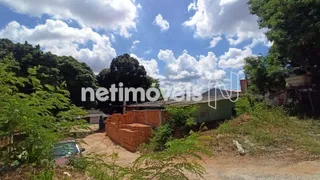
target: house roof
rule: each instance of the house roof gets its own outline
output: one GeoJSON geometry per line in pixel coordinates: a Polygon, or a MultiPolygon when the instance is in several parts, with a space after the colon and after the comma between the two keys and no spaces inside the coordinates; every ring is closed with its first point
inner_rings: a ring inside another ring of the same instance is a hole
{"type": "Polygon", "coordinates": [[[237,91],[223,91],[225,90],[220,91],[218,90],[215,94],[215,90],[214,89],[210,89],[212,90],[206,92],[202,94],[202,100],[198,101],[189,100],[179,101],[172,100],[164,101],[148,102],[136,104],[132,104],[127,106],[128,107],[142,107],[155,108],[159,108],[167,106],[183,106],[195,104],[199,104],[211,102],[224,100],[227,99],[233,99],[239,96],[240,93],[237,91]]]}
{"type": "Polygon", "coordinates": [[[101,116],[106,117],[109,115],[107,114],[106,114],[103,112],[99,110],[95,109],[90,109],[92,110],[87,110],[88,114],[85,116],[84,117],[84,118],[89,117],[94,117],[101,116]]]}

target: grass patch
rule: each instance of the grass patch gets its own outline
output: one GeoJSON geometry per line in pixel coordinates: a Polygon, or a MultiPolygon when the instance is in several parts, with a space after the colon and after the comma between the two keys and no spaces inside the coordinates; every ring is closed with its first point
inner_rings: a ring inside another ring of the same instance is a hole
{"type": "Polygon", "coordinates": [[[320,155],[320,121],[318,120],[306,119],[308,120],[300,120],[294,117],[290,117],[284,113],[284,111],[278,108],[267,108],[263,109],[259,109],[259,111],[253,111],[250,115],[244,114],[239,117],[227,122],[223,124],[215,131],[215,135],[222,135],[225,137],[234,138],[242,142],[246,139],[253,143],[257,147],[277,148],[279,149],[288,148],[296,150],[300,150],[307,151],[313,154],[320,155]]]}

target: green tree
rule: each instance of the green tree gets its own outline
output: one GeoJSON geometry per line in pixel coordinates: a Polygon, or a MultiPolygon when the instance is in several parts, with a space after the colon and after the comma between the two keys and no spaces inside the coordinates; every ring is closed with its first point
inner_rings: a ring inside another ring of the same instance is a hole
{"type": "Polygon", "coordinates": [[[283,64],[280,63],[278,54],[274,53],[269,53],[269,55],[265,57],[261,56],[256,57],[254,56],[250,56],[245,58],[244,72],[246,76],[251,82],[249,89],[252,93],[257,94],[265,95],[267,93],[274,93],[285,89],[285,79],[288,75],[289,69],[285,68],[283,64]]]}
{"type": "Polygon", "coordinates": [[[16,134],[23,136],[22,140],[15,142],[9,146],[4,147],[0,149],[0,161],[10,165],[14,161],[18,161],[21,163],[35,163],[41,165],[45,162],[50,162],[53,144],[61,138],[69,134],[70,129],[75,125],[80,125],[83,121],[76,121],[72,118],[85,114],[85,112],[71,104],[69,98],[69,92],[59,86],[43,85],[37,77],[38,70],[42,67],[37,66],[28,69],[28,77],[19,77],[11,70],[19,68],[19,63],[15,61],[13,55],[9,55],[0,60],[0,137],[10,137],[16,134]],[[18,87],[23,87],[26,85],[32,85],[32,93],[29,94],[21,93],[18,87]]]}
{"type": "Polygon", "coordinates": [[[293,67],[297,67],[315,74],[319,73],[320,55],[320,1],[318,0],[250,0],[249,2],[251,13],[257,15],[259,18],[259,24],[261,28],[266,28],[267,30],[266,37],[273,43],[273,48],[277,50],[280,56],[283,56],[279,60],[287,59],[287,64],[293,67]]]}
{"type": "Polygon", "coordinates": [[[261,94],[265,94],[267,91],[268,82],[267,81],[267,70],[265,58],[261,56],[260,57],[256,57],[250,56],[252,57],[246,57],[245,59],[244,72],[246,76],[246,78],[250,80],[251,81],[250,90],[255,93],[261,94]]]}
{"type": "MultiPolygon", "coordinates": [[[[2,59],[11,53],[14,59],[18,63],[17,68],[13,69],[17,76],[26,78],[29,74],[28,69],[31,68],[38,67],[37,72],[35,75],[40,81],[42,85],[60,86],[60,85],[65,83],[66,87],[63,87],[69,91],[71,100],[74,104],[78,106],[82,106],[86,108],[90,108],[95,106],[90,102],[81,102],[81,87],[89,87],[96,88],[96,83],[95,76],[92,70],[84,63],[82,63],[71,57],[59,56],[54,55],[49,52],[43,52],[39,45],[34,47],[26,42],[23,44],[17,43],[16,45],[7,39],[0,39],[0,59],[2,59]]],[[[20,92],[29,94],[34,92],[34,87],[30,84],[26,84],[24,87],[20,87],[20,92]]]]}
{"type": "Polygon", "coordinates": [[[88,97],[86,102],[82,102],[81,99],[81,88],[84,87],[88,87],[97,88],[97,84],[95,76],[91,68],[86,64],[82,62],[78,62],[77,60],[72,57],[69,57],[63,56],[58,58],[58,64],[59,74],[62,76],[64,81],[66,82],[67,88],[70,93],[70,98],[75,105],[84,107],[84,108],[88,109],[96,107],[96,106],[95,102],[90,102],[88,97]]]}
{"type": "Polygon", "coordinates": [[[150,85],[150,80],[149,80],[146,72],[143,66],[139,64],[138,60],[132,57],[128,54],[124,54],[113,59],[112,61],[109,69],[105,69],[101,71],[97,77],[99,85],[103,87],[109,87],[113,84],[119,84],[121,81],[124,85],[124,87],[131,87],[138,88],[136,87],[148,88],[150,85]]]}
{"type": "MultiPolygon", "coordinates": [[[[97,81],[100,87],[110,88],[114,83],[119,88],[119,83],[123,83],[123,88],[137,88],[148,89],[154,83],[156,84],[156,88],[160,88],[159,87],[158,81],[148,76],[143,66],[139,64],[138,60],[128,54],[124,54],[117,57],[113,59],[111,63],[110,68],[103,69],[97,76],[97,81]]],[[[115,106],[120,106],[124,103],[118,99],[114,102],[100,102],[100,108],[106,108],[110,103],[115,106]]],[[[133,103],[137,103],[133,100],[132,93],[129,98],[128,104],[133,103]]],[[[141,103],[141,97],[139,93],[136,101],[141,103]]],[[[118,92],[116,96],[118,98],[118,92]]],[[[120,109],[117,111],[121,111],[120,109]]]]}

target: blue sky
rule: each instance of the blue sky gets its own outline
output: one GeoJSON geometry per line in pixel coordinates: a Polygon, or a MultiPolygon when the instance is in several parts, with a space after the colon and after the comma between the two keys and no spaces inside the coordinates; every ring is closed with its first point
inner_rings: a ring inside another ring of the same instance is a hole
{"type": "MultiPolygon", "coordinates": [[[[7,38],[15,42],[22,42],[27,41],[32,44],[40,44],[44,51],[50,51],[59,55],[70,55],[81,61],[85,62],[97,73],[102,69],[108,67],[113,58],[124,53],[128,53],[137,58],[147,71],[150,76],[159,79],[163,88],[192,86],[204,91],[208,86],[210,80],[222,82],[230,85],[229,77],[231,71],[243,77],[242,67],[244,58],[251,55],[266,54],[271,44],[264,36],[265,30],[258,28],[257,17],[250,14],[245,0],[140,0],[71,0],[67,1],[31,0],[27,1],[21,0],[0,0],[0,38],[7,38]]],[[[238,82],[233,82],[232,89],[239,89],[238,82]]]]}

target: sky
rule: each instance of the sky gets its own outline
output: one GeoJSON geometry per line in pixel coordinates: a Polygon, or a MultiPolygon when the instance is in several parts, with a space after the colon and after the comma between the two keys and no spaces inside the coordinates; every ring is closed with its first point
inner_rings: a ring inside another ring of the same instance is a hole
{"type": "Polygon", "coordinates": [[[203,92],[215,85],[211,82],[224,83],[232,89],[240,89],[238,79],[231,80],[231,74],[244,78],[243,72],[244,58],[248,56],[266,55],[271,44],[265,36],[266,29],[260,29],[257,22],[258,18],[250,14],[246,0],[115,0],[14,0],[0,0],[0,38],[7,38],[15,42],[23,43],[27,41],[31,44],[41,46],[42,50],[51,52],[58,55],[72,56],[82,62],[86,62],[97,75],[102,69],[109,67],[111,60],[117,56],[127,53],[136,58],[145,68],[148,75],[159,80],[162,88],[178,88],[193,87],[203,92]]]}

